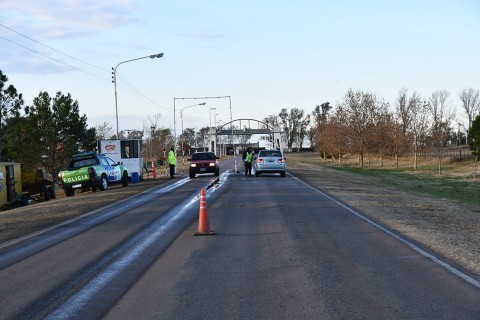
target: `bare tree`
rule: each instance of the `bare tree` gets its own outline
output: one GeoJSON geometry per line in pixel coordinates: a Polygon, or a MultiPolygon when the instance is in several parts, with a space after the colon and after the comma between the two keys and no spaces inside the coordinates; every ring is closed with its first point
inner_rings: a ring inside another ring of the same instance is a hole
{"type": "Polygon", "coordinates": [[[301,119],[299,125],[299,131],[297,140],[297,144],[299,148],[299,150],[302,149],[304,140],[308,132],[308,126],[310,123],[310,115],[308,115],[304,117],[306,118],[301,119]]]}
{"type": "Polygon", "coordinates": [[[149,139],[143,143],[144,158],[154,161],[155,160],[159,160],[163,158],[163,149],[162,142],[159,135],[161,115],[157,114],[152,117],[154,118],[148,117],[146,122],[143,125],[143,132],[147,132],[149,135],[149,139]]]}
{"type": "Polygon", "coordinates": [[[381,163],[380,166],[383,167],[384,157],[385,155],[392,154],[394,149],[395,131],[395,125],[393,120],[393,116],[389,111],[388,113],[387,104],[384,104],[376,113],[375,120],[374,133],[371,140],[372,145],[369,149],[379,154],[381,163]]]}
{"type": "Polygon", "coordinates": [[[411,113],[410,122],[408,129],[408,133],[409,145],[412,152],[414,156],[414,162],[413,166],[414,170],[418,170],[418,157],[419,151],[425,147],[429,125],[430,107],[428,101],[423,101],[419,95],[415,94],[409,99],[409,109],[411,113]]]}
{"type": "MultiPolygon", "coordinates": [[[[411,105],[408,101],[408,91],[406,88],[402,88],[399,93],[396,102],[396,111],[397,117],[400,121],[399,122],[402,128],[402,131],[405,136],[407,130],[410,125],[412,113],[411,110],[411,105]]],[[[415,91],[412,96],[413,100],[418,95],[415,91]]]]}
{"type": "Polygon", "coordinates": [[[374,94],[361,91],[353,91],[351,88],[346,94],[340,108],[344,111],[347,125],[346,135],[351,144],[352,151],[359,156],[359,163],[363,168],[364,162],[364,156],[370,151],[371,141],[375,133],[374,129],[375,125],[376,114],[380,105],[374,94]]]}
{"type": "Polygon", "coordinates": [[[283,108],[279,115],[287,144],[288,150],[291,151],[294,143],[298,137],[300,133],[301,127],[301,120],[304,115],[304,111],[297,108],[292,108],[289,113],[287,108],[283,108]]]}
{"type": "Polygon", "coordinates": [[[328,113],[332,107],[329,102],[325,102],[320,105],[316,106],[312,113],[313,122],[313,126],[309,133],[309,138],[310,142],[313,147],[318,148],[316,144],[320,140],[323,127],[327,118],[328,113]]]}
{"type": "Polygon", "coordinates": [[[393,153],[395,157],[395,167],[398,168],[399,166],[399,155],[403,153],[407,147],[406,140],[407,142],[406,134],[403,128],[402,121],[398,118],[398,114],[396,112],[388,125],[388,133],[391,139],[391,148],[393,153]]]}
{"type": "Polygon", "coordinates": [[[95,126],[96,132],[96,139],[99,140],[104,140],[111,139],[113,136],[114,138],[114,133],[113,128],[111,124],[107,122],[103,122],[102,124],[98,124],[95,126]]]}
{"type": "Polygon", "coordinates": [[[430,98],[430,103],[432,115],[431,140],[432,140],[431,145],[438,160],[438,173],[442,174],[442,160],[445,147],[451,131],[451,124],[454,117],[453,112],[449,108],[449,103],[448,99],[449,95],[448,91],[444,90],[440,91],[435,91],[430,98]]]}
{"type": "Polygon", "coordinates": [[[346,153],[350,151],[351,143],[346,133],[348,129],[346,114],[343,109],[339,106],[336,110],[334,116],[328,117],[323,126],[321,137],[319,137],[319,141],[317,143],[323,151],[324,155],[325,162],[329,153],[332,157],[332,162],[336,155],[338,158],[338,163],[341,164],[342,156],[346,153]]]}
{"type": "MultiPolygon", "coordinates": [[[[468,126],[467,131],[470,130],[473,121],[480,112],[480,94],[479,90],[475,90],[471,88],[467,89],[463,89],[459,96],[461,100],[468,119],[468,126]]],[[[468,142],[468,135],[467,137],[467,144],[468,142]]]]}

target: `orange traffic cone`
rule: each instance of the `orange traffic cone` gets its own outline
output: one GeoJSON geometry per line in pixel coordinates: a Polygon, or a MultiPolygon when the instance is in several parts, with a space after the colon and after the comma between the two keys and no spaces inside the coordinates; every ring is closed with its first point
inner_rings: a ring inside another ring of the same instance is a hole
{"type": "Polygon", "coordinates": [[[193,234],[195,235],[213,235],[216,233],[210,229],[208,218],[205,189],[203,188],[201,189],[200,198],[200,203],[199,218],[198,231],[193,234]]]}

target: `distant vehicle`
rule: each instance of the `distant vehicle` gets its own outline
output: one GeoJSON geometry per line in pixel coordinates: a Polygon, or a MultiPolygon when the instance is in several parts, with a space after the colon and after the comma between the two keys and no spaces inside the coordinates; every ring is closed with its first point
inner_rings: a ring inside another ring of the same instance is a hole
{"type": "Polygon", "coordinates": [[[21,175],[22,179],[22,186],[23,194],[29,199],[37,201],[42,200],[48,201],[48,200],[57,198],[56,197],[54,185],[54,180],[52,174],[48,173],[44,168],[39,168],[34,171],[22,171],[21,175]]]}
{"type": "Polygon", "coordinates": [[[74,155],[70,162],[67,170],[61,171],[58,175],[60,185],[64,190],[67,197],[74,195],[76,189],[89,189],[93,192],[97,191],[97,187],[102,191],[107,190],[109,185],[115,183],[121,183],[124,187],[128,186],[128,173],[126,168],[103,154],[98,154],[94,152],[85,153],[74,155]]]}
{"type": "Polygon", "coordinates": [[[197,174],[212,173],[216,176],[219,176],[220,172],[218,161],[219,157],[218,157],[212,152],[197,152],[193,153],[191,158],[187,159],[190,163],[189,168],[189,175],[191,179],[195,178],[197,174]]]}
{"type": "Polygon", "coordinates": [[[286,165],[284,156],[280,150],[260,150],[254,162],[255,176],[257,177],[263,173],[279,173],[283,177],[285,177],[286,171],[286,165]]]}

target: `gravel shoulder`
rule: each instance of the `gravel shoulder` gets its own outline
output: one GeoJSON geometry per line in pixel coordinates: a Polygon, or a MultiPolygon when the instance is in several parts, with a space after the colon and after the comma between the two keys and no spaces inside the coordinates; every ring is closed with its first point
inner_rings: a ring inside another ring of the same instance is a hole
{"type": "MultiPolygon", "coordinates": [[[[390,186],[356,174],[304,163],[298,155],[287,155],[287,170],[297,177],[318,188],[381,224],[425,248],[436,255],[444,257],[453,265],[471,273],[478,278],[480,274],[480,208],[453,202],[449,200],[397,190],[390,186]]],[[[0,244],[95,210],[155,187],[168,181],[164,176],[156,179],[148,179],[124,188],[120,186],[113,186],[104,192],[86,192],[68,198],[60,197],[52,201],[38,203],[6,211],[0,211],[0,244]]]]}

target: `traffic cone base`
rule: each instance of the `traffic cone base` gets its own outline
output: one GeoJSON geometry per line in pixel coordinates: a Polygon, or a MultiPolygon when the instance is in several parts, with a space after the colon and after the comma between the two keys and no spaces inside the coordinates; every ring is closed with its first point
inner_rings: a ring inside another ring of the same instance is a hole
{"type": "Polygon", "coordinates": [[[193,234],[193,235],[197,236],[204,235],[214,235],[215,231],[211,230],[209,225],[207,209],[205,189],[203,187],[200,194],[200,205],[199,216],[198,231],[193,234]]]}
{"type": "Polygon", "coordinates": [[[198,231],[193,234],[195,236],[209,235],[213,235],[217,234],[214,232],[216,231],[210,230],[210,232],[198,232],[198,231]]]}

